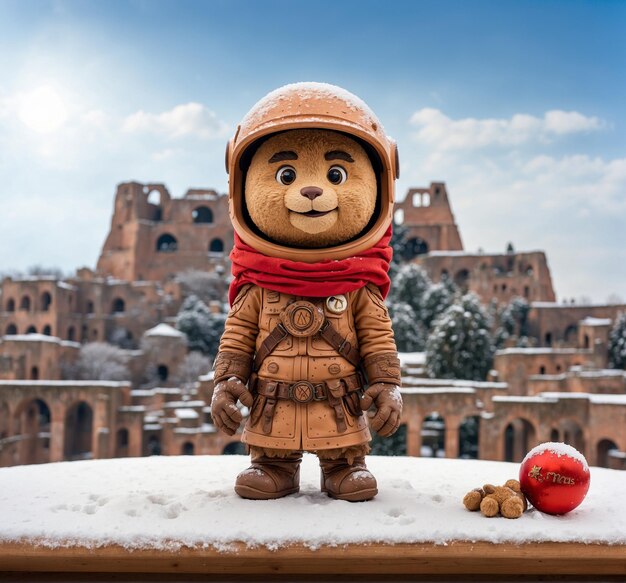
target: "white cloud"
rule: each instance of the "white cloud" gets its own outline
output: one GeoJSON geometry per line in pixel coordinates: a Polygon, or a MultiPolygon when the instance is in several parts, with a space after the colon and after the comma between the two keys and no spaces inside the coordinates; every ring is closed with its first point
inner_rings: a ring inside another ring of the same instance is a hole
{"type": "Polygon", "coordinates": [[[122,129],[126,132],[144,132],[160,134],[170,139],[176,139],[188,137],[197,137],[203,139],[222,137],[227,133],[228,127],[222,120],[218,119],[215,113],[199,103],[192,102],[178,105],[170,110],[157,114],[149,113],[141,110],[126,117],[123,122],[122,129]]]}
{"type": "Polygon", "coordinates": [[[448,151],[455,150],[475,150],[490,146],[509,147],[531,142],[546,142],[557,136],[585,132],[597,131],[606,127],[607,123],[596,117],[589,117],[574,111],[550,110],[541,117],[520,113],[516,113],[509,118],[465,118],[454,120],[444,114],[441,110],[433,108],[424,108],[411,115],[410,123],[418,129],[415,136],[418,141],[438,150],[448,151]]]}

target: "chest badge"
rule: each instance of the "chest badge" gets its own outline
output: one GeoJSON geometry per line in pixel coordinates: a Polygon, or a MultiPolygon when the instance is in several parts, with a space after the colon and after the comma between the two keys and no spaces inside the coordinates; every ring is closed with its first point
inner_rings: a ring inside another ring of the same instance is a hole
{"type": "Polygon", "coordinates": [[[346,296],[342,294],[343,295],[339,295],[331,296],[326,299],[326,306],[329,311],[335,314],[340,314],[344,312],[347,308],[348,304],[346,296]]]}
{"type": "Polygon", "coordinates": [[[283,325],[292,336],[301,337],[307,337],[316,334],[321,328],[324,322],[324,317],[323,310],[319,307],[309,302],[300,300],[288,305],[280,314],[281,321],[283,325]]]}

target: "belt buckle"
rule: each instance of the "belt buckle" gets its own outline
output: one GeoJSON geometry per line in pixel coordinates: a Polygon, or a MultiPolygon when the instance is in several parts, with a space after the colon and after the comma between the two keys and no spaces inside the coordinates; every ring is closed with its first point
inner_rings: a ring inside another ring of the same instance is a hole
{"type": "Polygon", "coordinates": [[[299,381],[292,384],[289,388],[288,397],[298,403],[305,404],[313,400],[315,396],[315,389],[312,383],[305,381],[299,381]]]}

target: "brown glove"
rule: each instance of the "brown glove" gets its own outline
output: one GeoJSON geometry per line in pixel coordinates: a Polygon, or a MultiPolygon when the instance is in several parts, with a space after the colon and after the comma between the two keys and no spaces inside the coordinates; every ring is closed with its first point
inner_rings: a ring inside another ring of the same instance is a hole
{"type": "Polygon", "coordinates": [[[380,436],[387,437],[393,435],[399,427],[402,413],[402,400],[399,389],[396,385],[392,385],[383,383],[373,383],[365,392],[361,400],[361,407],[363,411],[367,411],[374,403],[378,412],[372,417],[370,417],[370,425],[380,436]]]}
{"type": "Polygon", "coordinates": [[[242,415],[236,404],[238,399],[245,407],[251,408],[254,400],[252,394],[248,391],[243,383],[237,377],[232,377],[227,380],[223,380],[217,383],[214,389],[211,405],[211,414],[214,424],[222,431],[230,436],[234,435],[243,419],[242,415]]]}

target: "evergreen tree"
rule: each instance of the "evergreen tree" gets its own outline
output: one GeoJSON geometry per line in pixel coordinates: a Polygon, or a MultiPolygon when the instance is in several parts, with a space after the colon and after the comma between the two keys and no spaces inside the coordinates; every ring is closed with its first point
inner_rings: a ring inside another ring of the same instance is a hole
{"type": "Polygon", "coordinates": [[[407,456],[407,428],[406,424],[402,424],[392,436],[386,438],[382,438],[376,433],[372,431],[371,452],[372,455],[397,456],[407,456]]]}
{"type": "Polygon", "coordinates": [[[517,339],[516,346],[528,346],[528,315],[530,308],[528,301],[520,297],[515,297],[512,301],[501,310],[498,315],[498,327],[496,331],[494,341],[496,348],[502,348],[510,337],[515,336],[517,339]]]}
{"type": "Polygon", "coordinates": [[[455,296],[458,290],[453,282],[448,278],[443,278],[440,282],[430,286],[424,295],[420,311],[420,318],[425,328],[430,330],[438,316],[444,312],[453,304],[455,296]]]}
{"type": "Polygon", "coordinates": [[[424,299],[426,294],[432,285],[432,282],[423,268],[413,263],[409,263],[401,266],[398,270],[394,278],[393,283],[388,301],[389,305],[396,303],[401,303],[408,304],[413,310],[419,319],[424,299]]]}
{"type": "Polygon", "coordinates": [[[398,302],[388,306],[397,347],[399,352],[415,352],[424,350],[426,338],[426,331],[421,323],[412,307],[408,303],[398,302]]]}
{"type": "Polygon", "coordinates": [[[489,331],[489,320],[477,297],[470,293],[463,296],[441,314],[436,320],[427,341],[426,350],[426,369],[429,375],[434,378],[462,379],[484,381],[492,365],[494,350],[493,344],[489,331]]]}
{"type": "Polygon", "coordinates": [[[617,369],[626,369],[626,312],[619,315],[610,333],[608,350],[609,358],[609,367],[617,369]]]}
{"type": "Polygon", "coordinates": [[[212,313],[206,305],[196,295],[190,295],[183,303],[176,318],[176,328],[187,334],[189,349],[200,351],[214,359],[219,346],[219,341],[224,330],[226,315],[222,313],[212,313]]]}

